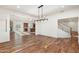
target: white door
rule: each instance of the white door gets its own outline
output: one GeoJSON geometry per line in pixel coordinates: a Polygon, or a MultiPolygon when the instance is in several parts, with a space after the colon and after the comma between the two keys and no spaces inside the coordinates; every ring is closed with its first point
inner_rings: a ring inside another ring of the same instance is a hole
{"type": "Polygon", "coordinates": [[[10,41],[10,29],[9,25],[10,25],[9,19],[5,17],[6,18],[0,18],[0,43],[1,43],[5,42],[10,41]]]}

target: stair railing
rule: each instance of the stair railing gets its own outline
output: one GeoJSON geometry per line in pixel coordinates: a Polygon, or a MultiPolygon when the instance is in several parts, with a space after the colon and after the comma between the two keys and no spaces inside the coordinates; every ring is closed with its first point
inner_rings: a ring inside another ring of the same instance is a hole
{"type": "Polygon", "coordinates": [[[71,36],[72,28],[71,27],[63,23],[58,23],[58,28],[59,28],[66,32],[70,33],[71,36]]]}

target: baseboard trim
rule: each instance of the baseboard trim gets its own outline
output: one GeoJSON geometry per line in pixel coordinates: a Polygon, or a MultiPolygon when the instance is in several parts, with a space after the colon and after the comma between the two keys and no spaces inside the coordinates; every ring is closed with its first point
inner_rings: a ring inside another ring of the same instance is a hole
{"type": "Polygon", "coordinates": [[[50,38],[61,39],[68,39],[72,37],[58,37],[50,36],[38,34],[38,35],[35,35],[38,36],[39,35],[42,36],[50,38]]]}

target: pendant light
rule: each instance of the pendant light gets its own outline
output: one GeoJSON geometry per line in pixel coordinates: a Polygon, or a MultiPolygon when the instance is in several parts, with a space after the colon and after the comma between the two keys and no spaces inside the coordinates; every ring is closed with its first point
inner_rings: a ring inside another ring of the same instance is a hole
{"type": "Polygon", "coordinates": [[[43,6],[45,5],[42,5],[38,6],[38,20],[35,21],[44,21],[49,19],[45,18],[43,10],[43,6]]]}

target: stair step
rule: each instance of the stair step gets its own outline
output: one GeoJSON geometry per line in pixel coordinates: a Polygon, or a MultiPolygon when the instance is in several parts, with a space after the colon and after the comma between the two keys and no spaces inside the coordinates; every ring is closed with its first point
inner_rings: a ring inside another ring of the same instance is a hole
{"type": "Polygon", "coordinates": [[[78,34],[78,32],[72,31],[71,34],[73,36],[77,36],[78,34]]]}

